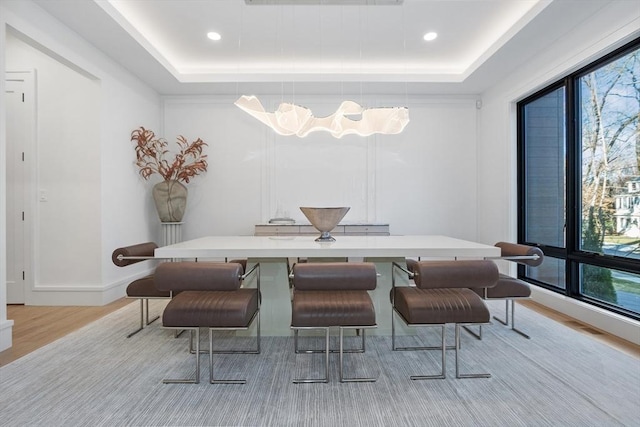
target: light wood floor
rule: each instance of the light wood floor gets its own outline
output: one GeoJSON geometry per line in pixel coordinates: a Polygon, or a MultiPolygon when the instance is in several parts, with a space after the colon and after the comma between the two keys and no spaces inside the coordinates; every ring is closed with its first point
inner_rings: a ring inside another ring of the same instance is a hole
{"type": "MultiPolygon", "coordinates": [[[[640,346],[628,341],[600,330],[566,315],[548,308],[530,300],[522,300],[517,302],[538,313],[565,325],[570,328],[628,354],[640,359],[640,346]]],[[[517,307],[516,309],[516,327],[517,325],[517,307]]]]}
{"type": "MultiPolygon", "coordinates": [[[[59,307],[11,305],[7,306],[7,318],[14,320],[13,333],[13,347],[0,353],[0,366],[7,364],[23,356],[80,328],[85,325],[135,301],[123,298],[110,304],[99,307],[59,307]]],[[[546,308],[532,301],[518,301],[523,305],[541,314],[559,322],[573,329],[640,359],[640,346],[598,330],[565,315],[546,308]]],[[[136,321],[138,319],[132,319],[132,327],[136,321]]],[[[515,335],[513,339],[524,339],[515,335]]]]}
{"type": "Polygon", "coordinates": [[[122,298],[104,306],[39,306],[7,305],[7,318],[14,320],[13,331],[13,346],[5,351],[0,352],[0,366],[7,364],[88,324],[134,301],[130,299],[122,298]]]}

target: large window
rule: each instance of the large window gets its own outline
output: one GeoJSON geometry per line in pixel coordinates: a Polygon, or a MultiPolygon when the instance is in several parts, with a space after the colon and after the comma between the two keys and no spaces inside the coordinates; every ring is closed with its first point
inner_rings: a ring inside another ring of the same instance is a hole
{"type": "Polygon", "coordinates": [[[546,255],[545,262],[536,269],[520,269],[519,275],[544,287],[635,318],[640,317],[640,39],[518,103],[519,159],[519,242],[541,246],[546,255]]]}

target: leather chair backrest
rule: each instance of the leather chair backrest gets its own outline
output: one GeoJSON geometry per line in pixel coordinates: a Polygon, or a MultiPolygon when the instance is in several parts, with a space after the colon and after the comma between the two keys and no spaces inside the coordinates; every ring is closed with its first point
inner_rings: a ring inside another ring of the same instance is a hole
{"type": "Polygon", "coordinates": [[[232,259],[227,261],[227,262],[232,263],[237,263],[241,265],[243,269],[243,272],[246,271],[247,267],[247,259],[232,259]]]}
{"type": "Polygon", "coordinates": [[[533,259],[511,260],[514,262],[532,267],[536,267],[543,263],[544,255],[541,249],[537,247],[519,244],[504,242],[499,242],[494,245],[501,249],[501,256],[505,257],[518,256],[531,256],[538,255],[538,259],[533,259]]]}
{"type": "Polygon", "coordinates": [[[130,260],[126,259],[118,259],[118,256],[131,257],[153,257],[155,249],[158,247],[156,243],[152,242],[147,242],[115,249],[112,254],[112,261],[116,266],[121,267],[127,266],[138,262],[145,261],[145,259],[130,260]]]}
{"type": "Polygon", "coordinates": [[[159,264],[155,271],[155,284],[158,289],[164,291],[234,291],[240,288],[243,271],[242,265],[235,263],[209,262],[166,262],[159,264]]]}
{"type": "Polygon", "coordinates": [[[377,275],[374,263],[358,262],[331,262],[329,263],[299,263],[294,265],[293,270],[293,285],[296,290],[325,290],[329,291],[340,290],[372,290],[376,288],[377,275]]]}
{"type": "Polygon", "coordinates": [[[494,287],[499,277],[498,267],[493,261],[487,260],[460,260],[458,261],[419,261],[415,264],[414,277],[414,281],[417,287],[425,289],[444,288],[475,288],[494,287]]]}

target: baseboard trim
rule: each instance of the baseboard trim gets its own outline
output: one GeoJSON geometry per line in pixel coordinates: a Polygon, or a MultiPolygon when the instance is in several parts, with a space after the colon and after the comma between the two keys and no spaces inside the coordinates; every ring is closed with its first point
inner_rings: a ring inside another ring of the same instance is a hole
{"type": "Polygon", "coordinates": [[[14,322],[13,320],[8,320],[0,320],[0,351],[10,348],[12,345],[12,330],[14,322]]]}
{"type": "Polygon", "coordinates": [[[68,286],[39,286],[25,295],[25,305],[44,306],[102,306],[114,301],[126,295],[126,287],[130,281],[120,281],[101,287],[92,287],[84,286],[76,288],[68,286]]]}
{"type": "Polygon", "coordinates": [[[134,275],[130,275],[110,283],[94,285],[81,285],[75,286],[37,283],[32,290],[25,291],[25,305],[32,305],[37,306],[41,305],[54,306],[103,306],[125,296],[127,286],[134,280],[152,274],[153,269],[149,269],[134,275]]]}
{"type": "Polygon", "coordinates": [[[532,290],[532,297],[533,301],[556,311],[560,312],[608,333],[640,346],[640,322],[634,320],[579,301],[536,286],[531,286],[532,290]]]}

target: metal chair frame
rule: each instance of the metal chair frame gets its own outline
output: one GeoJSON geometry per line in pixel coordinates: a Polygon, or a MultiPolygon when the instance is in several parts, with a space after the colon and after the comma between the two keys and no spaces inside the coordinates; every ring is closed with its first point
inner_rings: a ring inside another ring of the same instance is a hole
{"type": "MultiPolygon", "coordinates": [[[[520,330],[515,327],[515,300],[523,299],[530,299],[530,297],[517,297],[495,298],[488,297],[488,292],[486,287],[483,292],[483,299],[488,300],[505,300],[505,315],[504,320],[499,318],[496,315],[491,317],[504,325],[509,327],[509,312],[511,311],[511,328],[512,330],[527,339],[531,337],[526,333],[520,330]],[[511,309],[509,311],[509,303],[511,303],[511,309]]],[[[506,260],[510,261],[529,260],[536,260],[541,259],[539,255],[535,254],[533,255],[491,257],[487,257],[484,259],[493,260],[506,260]]],[[[481,340],[482,338],[482,327],[480,326],[478,334],[476,333],[466,327],[465,328],[470,334],[481,340]]]]}
{"type": "MultiPolygon", "coordinates": [[[[324,350],[306,350],[298,351],[297,346],[297,339],[294,338],[295,354],[325,353],[325,374],[324,378],[298,378],[293,380],[294,384],[309,383],[329,383],[329,354],[332,352],[329,347],[330,327],[292,327],[290,328],[294,331],[294,337],[297,338],[297,334],[299,330],[323,330],[325,337],[325,346],[324,350]]],[[[375,382],[377,378],[349,377],[344,377],[343,353],[364,352],[364,340],[362,351],[354,351],[344,350],[343,344],[344,340],[344,329],[362,329],[364,334],[365,329],[377,328],[377,324],[370,326],[337,326],[339,329],[339,348],[337,352],[339,353],[339,379],[341,383],[350,382],[375,382]]]]}
{"type": "MultiPolygon", "coordinates": [[[[339,378],[341,383],[350,382],[375,382],[377,378],[358,378],[354,377],[348,378],[344,377],[343,360],[344,353],[364,353],[366,348],[366,329],[378,328],[376,324],[371,326],[337,326],[339,329],[339,346],[338,350],[330,349],[329,343],[330,331],[330,327],[298,327],[290,326],[294,333],[294,350],[295,354],[310,354],[325,353],[325,378],[312,378],[294,379],[293,383],[297,384],[304,383],[329,383],[329,353],[339,353],[339,378]],[[301,350],[298,348],[299,330],[325,330],[325,346],[324,350],[313,350],[309,349],[301,350]],[[349,349],[344,349],[344,329],[354,329],[357,335],[361,335],[361,348],[349,349]]],[[[293,266],[290,267],[288,276],[289,280],[290,288],[294,289],[293,282],[294,277],[293,270],[293,266]]]]}
{"type": "Polygon", "coordinates": [[[200,351],[200,327],[162,327],[166,329],[173,329],[177,331],[182,331],[187,330],[190,332],[189,353],[195,355],[195,374],[194,378],[173,379],[163,379],[163,384],[198,384],[200,381],[200,355],[203,353],[209,353],[209,382],[212,384],[245,384],[247,380],[241,379],[214,379],[213,370],[213,354],[260,354],[260,315],[261,303],[259,262],[239,278],[243,280],[255,272],[256,274],[256,287],[258,291],[258,308],[246,327],[208,327],[209,333],[209,349],[204,351],[200,351]],[[256,342],[257,346],[255,350],[213,350],[213,331],[247,331],[251,326],[256,320],[257,330],[256,342]],[[194,338],[195,335],[195,348],[192,349],[194,338]]]}
{"type": "MultiPolygon", "coordinates": [[[[446,350],[455,350],[455,366],[456,378],[460,379],[469,378],[490,378],[492,374],[486,373],[460,373],[459,365],[460,335],[460,327],[465,327],[471,325],[479,325],[480,327],[484,324],[472,323],[454,323],[455,327],[455,345],[451,346],[446,345],[446,324],[441,323],[425,324],[421,324],[409,323],[400,312],[397,311],[395,305],[395,275],[392,273],[392,290],[391,295],[392,311],[391,315],[392,331],[392,350],[395,351],[437,350],[441,350],[441,370],[440,374],[430,375],[416,375],[410,376],[410,380],[439,379],[446,379],[446,350]],[[401,319],[406,326],[411,327],[439,327],[441,330],[441,346],[420,346],[396,347],[394,313],[401,319]]],[[[397,268],[408,275],[411,280],[414,276],[414,274],[395,262],[393,262],[393,268],[397,268]]]]}
{"type": "MultiPolygon", "coordinates": [[[[498,298],[491,298],[487,296],[487,290],[485,287],[483,299],[488,300],[505,300],[505,316],[504,320],[494,315],[492,318],[504,325],[507,326],[511,325],[511,330],[512,330],[527,339],[531,339],[529,335],[521,330],[515,327],[515,300],[523,300],[530,299],[530,297],[520,297],[498,298]],[[509,314],[511,311],[511,319],[509,322],[509,314]],[[509,309],[509,305],[511,305],[511,309],[509,309]]],[[[482,325],[480,325],[477,333],[465,326],[465,330],[473,336],[480,340],[482,339],[482,325]]]]}
{"type": "MultiPolygon", "coordinates": [[[[159,319],[161,316],[157,316],[149,321],[149,299],[171,299],[173,296],[167,297],[131,297],[127,296],[128,299],[136,299],[140,300],[140,327],[127,335],[126,338],[129,338],[141,331],[147,326],[159,319]]],[[[152,256],[125,256],[120,254],[116,257],[119,261],[128,260],[134,260],[138,261],[151,260],[165,260],[170,258],[163,258],[152,256]]]]}
{"type": "Polygon", "coordinates": [[[149,319],[149,299],[169,299],[172,297],[166,298],[168,297],[125,297],[131,299],[138,299],[140,302],[140,327],[126,336],[126,338],[129,338],[141,331],[147,326],[159,319],[160,317],[159,315],[150,320],[149,319]],[[146,317],[146,322],[144,321],[146,317]]]}
{"type": "MultiPolygon", "coordinates": [[[[306,354],[319,353],[323,353],[327,350],[322,350],[304,349],[302,350],[298,348],[299,334],[299,328],[291,328],[294,329],[294,350],[296,354],[306,354]]],[[[362,329],[362,334],[359,333],[361,328],[357,328],[353,327],[356,331],[356,336],[361,335],[361,347],[352,349],[343,349],[342,352],[345,353],[364,353],[366,348],[365,329],[362,329]]],[[[331,353],[337,353],[341,350],[331,349],[328,351],[331,353]]]]}
{"type": "MultiPolygon", "coordinates": [[[[515,332],[528,339],[530,339],[530,336],[524,332],[516,328],[515,323],[515,300],[520,299],[531,299],[529,298],[510,298],[505,300],[505,320],[500,319],[496,316],[493,316],[494,319],[506,326],[509,326],[509,312],[511,311],[511,329],[515,332]],[[511,310],[508,309],[511,304],[511,310]]],[[[489,299],[496,299],[494,298],[486,298],[489,299]]]]}

